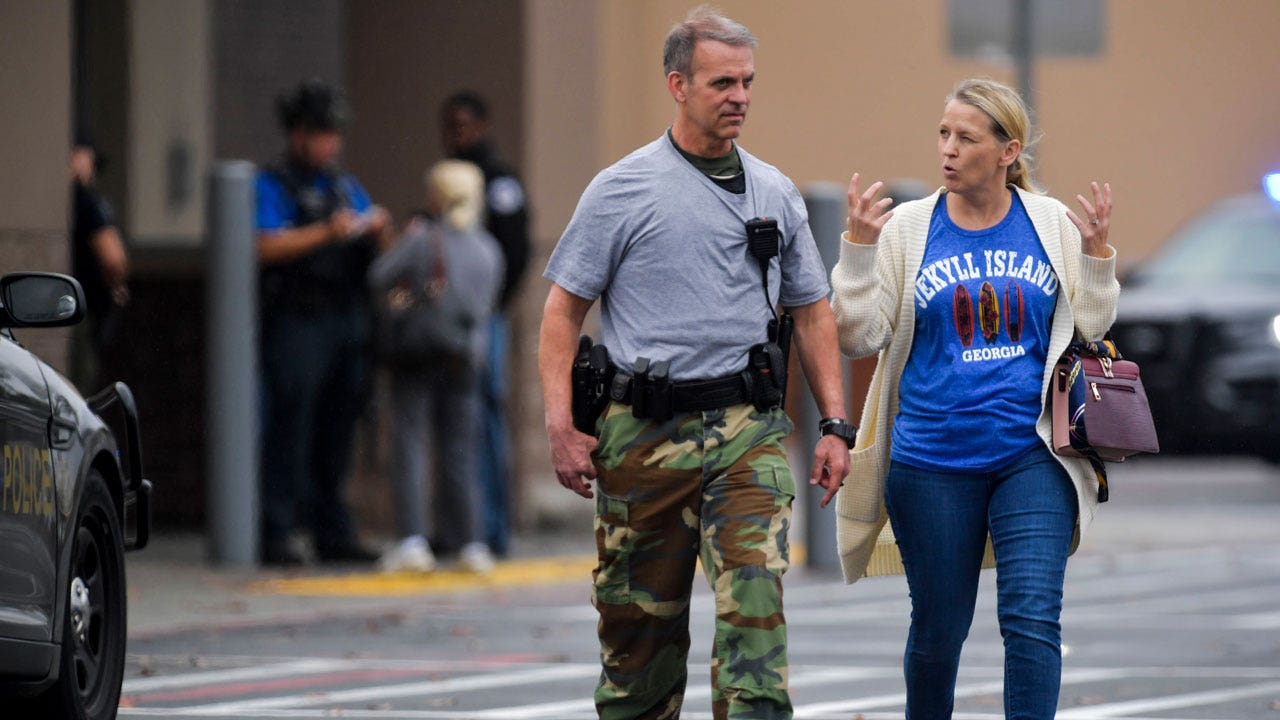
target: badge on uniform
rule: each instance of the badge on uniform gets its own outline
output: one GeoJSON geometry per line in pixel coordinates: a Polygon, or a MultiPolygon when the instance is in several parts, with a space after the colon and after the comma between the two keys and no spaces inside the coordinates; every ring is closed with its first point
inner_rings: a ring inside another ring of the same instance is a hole
{"type": "Polygon", "coordinates": [[[487,194],[487,202],[491,211],[498,214],[512,214],[520,210],[524,205],[525,200],[523,190],[518,180],[510,176],[502,176],[494,179],[489,183],[487,194]]]}

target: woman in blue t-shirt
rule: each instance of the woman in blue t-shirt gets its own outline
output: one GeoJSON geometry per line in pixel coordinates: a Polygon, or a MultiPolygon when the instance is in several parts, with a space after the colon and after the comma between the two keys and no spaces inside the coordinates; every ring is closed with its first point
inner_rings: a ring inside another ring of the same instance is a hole
{"type": "Polygon", "coordinates": [[[1027,112],[1016,91],[990,80],[963,81],[947,99],[937,137],[944,187],[929,197],[889,210],[889,200],[877,198],[881,182],[860,193],[857,174],[850,183],[848,227],[832,279],[842,350],[852,356],[880,355],[848,484],[838,501],[842,558],[847,580],[865,572],[879,530],[881,501],[888,515],[912,596],[911,627],[904,660],[909,718],[945,718],[951,715],[959,656],[973,618],[980,567],[993,549],[998,585],[998,616],[1005,643],[1005,713],[1010,718],[1052,718],[1057,707],[1061,673],[1060,612],[1066,561],[1097,507],[1097,482],[1087,464],[1050,452],[1051,427],[1044,400],[1053,363],[1077,332],[1094,340],[1110,327],[1119,290],[1114,274],[1114,249],[1107,244],[1111,203],[1110,186],[1092,183],[1092,200],[1078,195],[1082,217],[1037,191],[1031,181],[1027,112]]]}

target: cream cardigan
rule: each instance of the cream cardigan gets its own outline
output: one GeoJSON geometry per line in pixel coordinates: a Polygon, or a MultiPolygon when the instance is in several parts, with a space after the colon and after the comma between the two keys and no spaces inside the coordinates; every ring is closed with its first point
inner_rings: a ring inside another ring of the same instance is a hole
{"type": "MultiPolygon", "coordinates": [[[[942,189],[929,197],[897,206],[875,245],[854,244],[843,234],[839,260],[832,272],[833,302],[842,353],[855,358],[878,354],[878,362],[862,414],[857,442],[851,453],[851,473],[836,497],[837,543],[845,582],[851,583],[864,576],[901,572],[901,564],[884,507],[884,481],[889,463],[891,428],[899,408],[898,385],[911,349],[915,322],[914,282],[922,261],[931,217],[942,189]]],[[[1060,201],[1017,190],[1060,283],[1050,334],[1037,430],[1048,446],[1051,442],[1051,420],[1043,405],[1054,363],[1070,343],[1077,328],[1088,339],[1099,339],[1113,323],[1120,288],[1115,277],[1115,248],[1105,260],[1082,255],[1080,235],[1060,201]]],[[[1070,475],[1077,492],[1079,513],[1072,552],[1097,508],[1097,482],[1087,460],[1056,456],[1070,475]]]]}

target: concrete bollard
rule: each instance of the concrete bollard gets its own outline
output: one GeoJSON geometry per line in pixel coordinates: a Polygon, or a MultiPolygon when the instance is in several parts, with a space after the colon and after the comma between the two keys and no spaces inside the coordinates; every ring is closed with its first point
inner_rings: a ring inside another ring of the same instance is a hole
{"type": "Polygon", "coordinates": [[[208,443],[207,468],[208,549],[211,562],[238,565],[256,565],[259,559],[259,456],[257,364],[257,268],[254,228],[254,165],[246,160],[219,161],[211,172],[206,272],[208,365],[207,414],[208,443]]]}
{"type": "MultiPolygon", "coordinates": [[[[836,542],[834,502],[825,509],[819,508],[818,503],[824,491],[820,486],[812,487],[807,484],[812,467],[812,450],[818,439],[819,410],[807,389],[795,398],[798,447],[803,454],[796,479],[804,499],[803,506],[805,514],[804,533],[808,567],[825,570],[838,570],[839,564],[836,542]]],[[[836,183],[819,182],[808,185],[804,193],[810,227],[828,275],[839,258],[839,236],[845,226],[846,206],[846,188],[836,183]]],[[[844,386],[849,387],[849,370],[845,362],[844,386]]],[[[850,422],[856,422],[856,417],[849,417],[850,422]]],[[[850,407],[848,413],[855,413],[850,407]]]]}

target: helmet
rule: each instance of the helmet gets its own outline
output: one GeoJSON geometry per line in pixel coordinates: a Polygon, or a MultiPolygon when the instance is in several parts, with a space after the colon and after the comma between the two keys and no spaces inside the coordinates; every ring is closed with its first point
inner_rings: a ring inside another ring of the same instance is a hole
{"type": "Polygon", "coordinates": [[[321,80],[313,78],[303,81],[290,95],[277,98],[277,110],[280,121],[285,130],[300,128],[315,130],[342,130],[349,124],[350,112],[344,95],[341,90],[333,87],[321,80]]]}

